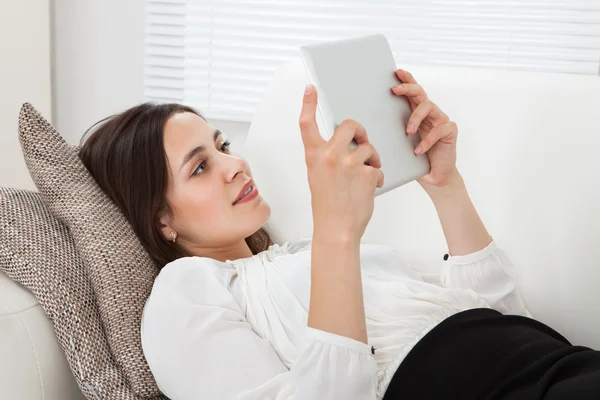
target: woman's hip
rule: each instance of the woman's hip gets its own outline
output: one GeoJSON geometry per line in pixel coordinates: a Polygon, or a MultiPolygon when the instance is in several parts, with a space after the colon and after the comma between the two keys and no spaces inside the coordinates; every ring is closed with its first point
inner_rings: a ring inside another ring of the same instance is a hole
{"type": "Polygon", "coordinates": [[[489,400],[504,399],[508,400],[527,399],[561,399],[560,394],[567,390],[574,390],[573,382],[584,391],[592,391],[600,399],[600,389],[593,387],[596,379],[600,379],[600,353],[585,347],[571,345],[567,339],[546,325],[526,317],[505,315],[490,309],[474,309],[455,314],[438,325],[417,343],[398,368],[387,389],[383,399],[392,400],[397,398],[424,399],[484,399],[489,400]]]}

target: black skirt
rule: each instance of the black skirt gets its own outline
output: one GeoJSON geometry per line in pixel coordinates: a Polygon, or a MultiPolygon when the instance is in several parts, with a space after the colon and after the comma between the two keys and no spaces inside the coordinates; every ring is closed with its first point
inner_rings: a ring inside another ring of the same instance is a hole
{"type": "Polygon", "coordinates": [[[544,324],[526,317],[505,315],[490,309],[473,309],[456,314],[443,321],[418,342],[398,368],[384,396],[384,400],[454,399],[467,400],[528,400],[589,399],[600,400],[600,352],[581,346],[573,346],[560,334],[544,324]]]}

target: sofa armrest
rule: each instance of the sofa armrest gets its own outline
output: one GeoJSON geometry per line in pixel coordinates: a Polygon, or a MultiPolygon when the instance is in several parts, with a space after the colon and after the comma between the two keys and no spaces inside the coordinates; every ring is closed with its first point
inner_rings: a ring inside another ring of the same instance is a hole
{"type": "Polygon", "coordinates": [[[28,400],[33,399],[57,400],[86,399],[78,387],[56,338],[51,324],[37,300],[30,291],[12,280],[5,273],[0,271],[0,355],[0,386],[3,398],[28,400]]]}

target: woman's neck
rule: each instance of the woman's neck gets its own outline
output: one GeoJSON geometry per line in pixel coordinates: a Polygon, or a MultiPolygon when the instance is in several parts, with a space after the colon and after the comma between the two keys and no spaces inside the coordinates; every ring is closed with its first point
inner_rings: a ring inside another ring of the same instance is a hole
{"type": "Polygon", "coordinates": [[[198,256],[211,258],[219,261],[224,262],[227,260],[235,260],[243,258],[247,258],[254,255],[244,239],[234,244],[216,248],[208,248],[194,249],[191,253],[198,256]]]}

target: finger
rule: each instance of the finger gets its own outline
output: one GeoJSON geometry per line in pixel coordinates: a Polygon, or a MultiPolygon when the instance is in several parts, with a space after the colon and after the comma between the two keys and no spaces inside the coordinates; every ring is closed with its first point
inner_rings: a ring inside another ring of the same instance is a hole
{"type": "Polygon", "coordinates": [[[432,110],[434,104],[428,100],[419,104],[412,113],[410,117],[408,122],[406,131],[408,134],[412,134],[416,133],[420,126],[422,122],[429,114],[432,110]]]}
{"type": "Polygon", "coordinates": [[[424,137],[415,150],[415,154],[419,155],[426,152],[437,143],[440,139],[448,137],[457,134],[457,126],[454,122],[450,121],[433,128],[425,138],[424,137]]]}
{"type": "Polygon", "coordinates": [[[299,122],[302,138],[305,148],[305,149],[312,148],[324,142],[324,141],[319,132],[316,120],[317,98],[316,88],[310,84],[306,86],[303,98],[302,108],[300,113],[299,122]]]}
{"type": "Polygon", "coordinates": [[[331,145],[336,149],[342,151],[348,150],[353,138],[358,145],[369,142],[365,128],[361,124],[354,120],[346,119],[336,128],[332,138],[330,140],[331,145]]]}
{"type": "Polygon", "coordinates": [[[407,71],[400,69],[399,68],[396,72],[397,77],[404,83],[409,83],[416,84],[417,82],[411,73],[407,71]]]}
{"type": "Polygon", "coordinates": [[[381,188],[384,184],[384,174],[382,170],[380,169],[375,168],[371,167],[365,167],[369,169],[368,173],[371,174],[373,180],[376,188],[381,188]]]}
{"type": "Polygon", "coordinates": [[[379,154],[371,143],[364,143],[359,145],[356,149],[352,150],[351,156],[356,164],[365,164],[371,166],[375,168],[381,168],[381,160],[379,154]]]}
{"type": "Polygon", "coordinates": [[[427,96],[424,90],[421,86],[417,84],[408,83],[405,83],[392,87],[392,92],[397,95],[402,95],[406,96],[411,100],[413,100],[417,105],[427,100],[427,96]]]}
{"type": "Polygon", "coordinates": [[[376,188],[381,188],[384,183],[384,175],[381,169],[374,168],[370,166],[363,166],[364,170],[362,172],[365,177],[367,182],[372,186],[374,192],[376,188]]]}
{"type": "Polygon", "coordinates": [[[436,180],[432,177],[431,173],[429,173],[418,179],[422,182],[428,184],[434,185],[436,184],[436,180]]]}

